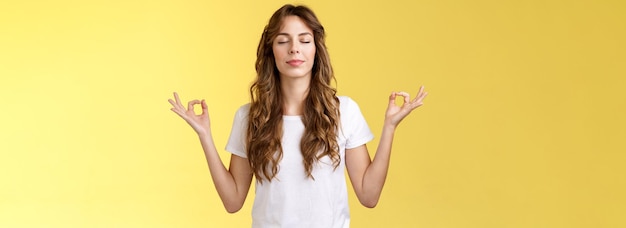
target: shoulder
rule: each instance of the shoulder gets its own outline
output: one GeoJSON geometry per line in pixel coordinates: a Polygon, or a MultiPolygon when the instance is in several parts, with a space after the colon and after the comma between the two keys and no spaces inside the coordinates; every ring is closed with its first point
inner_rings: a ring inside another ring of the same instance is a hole
{"type": "Polygon", "coordinates": [[[358,104],[351,98],[347,96],[338,96],[337,98],[339,99],[340,105],[340,112],[343,113],[349,112],[353,112],[356,110],[358,111],[359,109],[358,104]]]}
{"type": "Polygon", "coordinates": [[[351,98],[347,96],[337,96],[338,99],[340,103],[340,107],[347,106],[356,105],[356,102],[351,98]]]}
{"type": "Polygon", "coordinates": [[[239,107],[235,114],[236,118],[247,118],[250,108],[250,102],[239,107]]]}

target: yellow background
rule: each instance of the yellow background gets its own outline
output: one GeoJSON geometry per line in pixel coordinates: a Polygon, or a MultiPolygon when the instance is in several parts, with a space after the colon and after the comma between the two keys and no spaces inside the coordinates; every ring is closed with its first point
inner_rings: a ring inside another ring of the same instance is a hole
{"type": "MultiPolygon", "coordinates": [[[[314,9],[327,30],[329,51],[336,71],[339,93],[356,99],[375,134],[379,135],[388,92],[402,90],[414,93],[422,83],[430,93],[425,105],[404,121],[397,132],[388,180],[377,209],[363,209],[350,191],[352,225],[360,227],[626,227],[626,155],[626,92],[626,1],[561,1],[553,0],[509,1],[487,0],[463,1],[327,1],[301,1],[314,9]]],[[[236,108],[248,101],[248,88],[254,75],[255,50],[264,24],[283,1],[104,1],[29,1],[7,0],[0,2],[0,227],[249,227],[253,189],[243,209],[235,215],[226,213],[214,189],[198,140],[189,126],[168,109],[171,92],[178,91],[184,99],[207,98],[218,150],[224,147],[236,108]]],[[[376,147],[376,139],[368,145],[372,153],[376,147]]],[[[219,154],[227,161],[229,154],[222,149],[219,154]]]]}

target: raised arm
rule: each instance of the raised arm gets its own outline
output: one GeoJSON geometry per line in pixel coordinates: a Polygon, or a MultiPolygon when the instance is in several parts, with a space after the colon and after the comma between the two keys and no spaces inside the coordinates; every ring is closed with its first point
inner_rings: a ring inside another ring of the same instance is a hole
{"type": "Polygon", "coordinates": [[[183,106],[177,93],[175,91],[174,96],[175,100],[169,99],[168,102],[174,106],[170,109],[184,119],[195,131],[198,135],[207,161],[213,182],[226,210],[231,214],[240,210],[244,203],[250,187],[252,178],[252,173],[247,159],[235,155],[231,155],[229,169],[226,169],[220,158],[215,146],[211,133],[208,109],[205,101],[195,100],[189,101],[187,105],[187,109],[183,106]],[[194,105],[200,104],[202,108],[202,113],[198,115],[194,112],[194,105]]]}
{"type": "Polygon", "coordinates": [[[352,184],[360,203],[366,207],[372,208],[376,206],[380,197],[386,178],[388,171],[392,145],[394,134],[399,123],[416,108],[422,105],[423,100],[427,94],[422,86],[419,91],[417,96],[411,101],[409,94],[404,92],[393,92],[390,96],[380,141],[373,160],[369,156],[368,150],[365,144],[358,147],[346,150],[346,167],[352,184]],[[404,103],[400,106],[396,105],[395,100],[398,95],[404,97],[404,103]]]}

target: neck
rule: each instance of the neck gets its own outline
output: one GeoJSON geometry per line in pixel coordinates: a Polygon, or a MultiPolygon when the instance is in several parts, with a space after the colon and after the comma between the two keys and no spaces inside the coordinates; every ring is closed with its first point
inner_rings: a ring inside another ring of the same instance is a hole
{"type": "Polygon", "coordinates": [[[310,77],[293,78],[281,77],[281,87],[283,99],[283,115],[292,115],[294,116],[303,114],[304,102],[309,91],[310,77]]]}

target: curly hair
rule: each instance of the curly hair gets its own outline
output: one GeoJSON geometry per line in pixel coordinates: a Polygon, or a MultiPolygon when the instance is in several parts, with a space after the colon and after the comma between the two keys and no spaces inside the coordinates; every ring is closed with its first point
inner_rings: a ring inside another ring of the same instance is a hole
{"type": "Polygon", "coordinates": [[[303,158],[303,164],[306,175],[313,179],[312,170],[315,164],[323,157],[328,155],[336,169],[341,161],[338,149],[337,134],[339,123],[339,101],[336,95],[336,90],[331,84],[335,79],[325,43],[325,30],[311,9],[305,6],[296,6],[287,4],[277,10],[271,17],[262,34],[257,51],[256,70],[257,76],[250,88],[251,101],[248,119],[246,150],[250,165],[259,182],[270,181],[276,177],[279,167],[278,163],[282,158],[283,152],[281,144],[283,121],[283,110],[280,79],[272,47],[274,39],[277,37],[284,18],[288,16],[298,16],[313,32],[316,51],[308,94],[305,99],[302,119],[305,129],[300,145],[303,158]]]}

